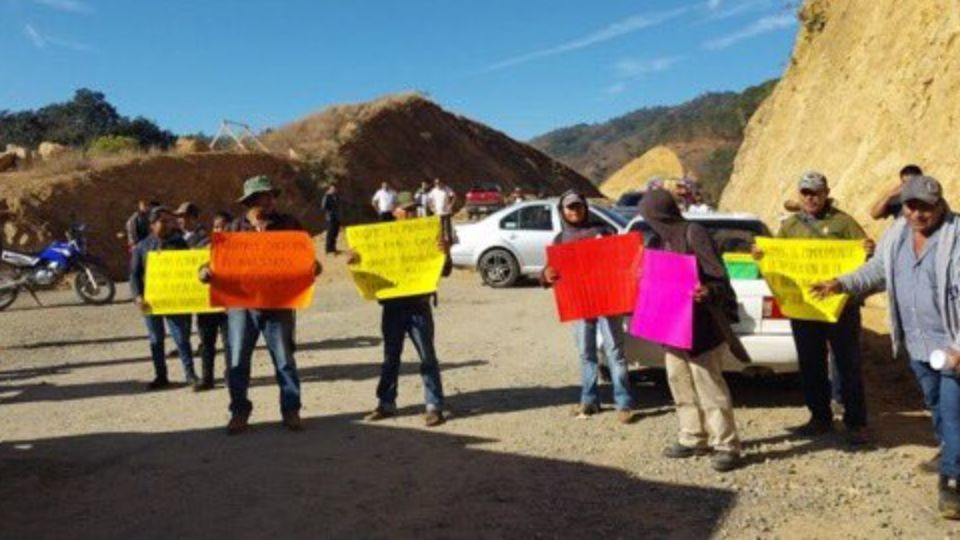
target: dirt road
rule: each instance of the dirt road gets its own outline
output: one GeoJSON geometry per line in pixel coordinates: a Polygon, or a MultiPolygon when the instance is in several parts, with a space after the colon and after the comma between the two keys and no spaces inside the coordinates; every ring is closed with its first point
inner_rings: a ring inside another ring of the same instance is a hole
{"type": "MultiPolygon", "coordinates": [[[[305,432],[292,434],[278,428],[277,392],[265,350],[255,356],[254,429],[240,437],[225,436],[227,390],[196,394],[184,387],[153,394],[143,390],[152,373],[141,319],[129,302],[100,308],[79,307],[67,293],[43,296],[54,305],[36,309],[26,298],[0,316],[0,538],[350,537],[355,538],[542,537],[673,538],[939,538],[960,536],[960,526],[942,522],[934,512],[935,478],[913,473],[916,463],[933,455],[930,425],[908,372],[886,359],[880,336],[869,340],[868,391],[877,447],[869,452],[848,453],[840,436],[813,442],[789,439],[783,428],[807,419],[794,384],[733,379],[732,386],[749,466],[724,476],[711,471],[707,458],[667,462],[659,452],[674,436],[675,422],[666,386],[655,375],[636,378],[641,420],[623,427],[609,413],[581,421],[569,414],[578,397],[578,369],[571,334],[556,321],[550,294],[532,287],[498,291],[480,287],[474,275],[457,273],[442,285],[437,316],[437,342],[451,417],[446,425],[430,430],[421,424],[422,392],[413,350],[408,346],[400,386],[401,418],[370,425],[360,419],[372,406],[381,353],[378,305],[361,301],[336,260],[325,275],[312,308],[300,314],[298,361],[303,382],[305,432]]],[[[178,361],[170,360],[172,375],[180,377],[178,361]]]]}

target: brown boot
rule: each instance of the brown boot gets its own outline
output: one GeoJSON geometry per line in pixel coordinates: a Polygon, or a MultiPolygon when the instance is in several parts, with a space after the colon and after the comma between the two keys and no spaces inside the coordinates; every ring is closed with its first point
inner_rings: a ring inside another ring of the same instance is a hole
{"type": "Polygon", "coordinates": [[[283,413],[282,425],[290,431],[302,431],[303,427],[301,419],[298,411],[288,411],[283,413]]]}
{"type": "Polygon", "coordinates": [[[617,421],[624,425],[632,424],[636,419],[635,411],[628,409],[617,409],[617,421]]]}
{"type": "Polygon", "coordinates": [[[435,427],[440,425],[444,423],[445,419],[442,411],[438,410],[428,410],[424,415],[424,422],[427,427],[435,427]]]}
{"type": "Polygon", "coordinates": [[[248,427],[249,415],[233,414],[227,425],[227,431],[228,435],[234,435],[244,432],[248,427]]]}

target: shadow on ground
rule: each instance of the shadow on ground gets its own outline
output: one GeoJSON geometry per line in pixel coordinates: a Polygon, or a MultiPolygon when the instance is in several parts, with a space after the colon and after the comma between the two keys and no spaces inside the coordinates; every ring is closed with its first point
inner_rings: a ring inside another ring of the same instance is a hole
{"type": "Polygon", "coordinates": [[[382,427],[358,422],[354,415],[307,419],[304,433],[286,433],[275,425],[257,425],[247,434],[229,438],[219,429],[161,433],[116,433],[0,443],[0,521],[4,538],[134,537],[139,538],[300,538],[602,537],[708,538],[735,502],[735,492],[645,481],[615,469],[483,450],[482,445],[496,441],[431,431],[382,427]]]}

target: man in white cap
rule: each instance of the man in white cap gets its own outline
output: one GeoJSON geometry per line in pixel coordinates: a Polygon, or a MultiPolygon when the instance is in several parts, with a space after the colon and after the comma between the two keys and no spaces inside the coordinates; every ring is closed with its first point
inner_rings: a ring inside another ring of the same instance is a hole
{"type": "Polygon", "coordinates": [[[960,389],[957,370],[960,363],[960,234],[960,220],[943,199],[941,184],[931,177],[917,176],[905,181],[901,193],[903,212],[881,239],[877,255],[855,272],[813,286],[813,292],[821,297],[843,292],[858,295],[888,290],[889,318],[894,356],[904,349],[932,414],[935,434],[941,446],[939,461],[940,482],[939,509],[944,518],[960,519],[960,389]]]}

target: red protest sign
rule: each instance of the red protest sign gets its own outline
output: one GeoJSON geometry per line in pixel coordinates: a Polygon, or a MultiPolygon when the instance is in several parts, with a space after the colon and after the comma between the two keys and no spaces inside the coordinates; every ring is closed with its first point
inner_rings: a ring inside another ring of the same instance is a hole
{"type": "Polygon", "coordinates": [[[633,311],[637,295],[639,266],[642,256],[642,237],[638,232],[551,246],[547,247],[547,264],[557,270],[559,277],[553,288],[560,322],[582,319],[590,319],[603,316],[627,314],[633,311]]]}
{"type": "Polygon", "coordinates": [[[286,309],[300,309],[308,307],[312,299],[315,276],[315,255],[312,241],[307,233],[300,231],[280,231],[276,232],[260,232],[214,233],[212,238],[211,263],[212,277],[210,295],[212,305],[230,308],[286,309]]]}

